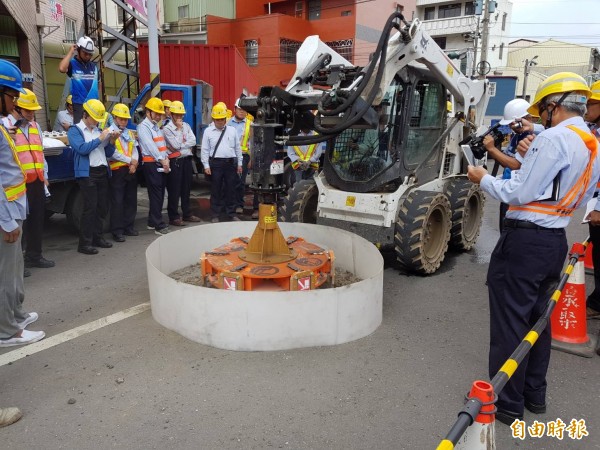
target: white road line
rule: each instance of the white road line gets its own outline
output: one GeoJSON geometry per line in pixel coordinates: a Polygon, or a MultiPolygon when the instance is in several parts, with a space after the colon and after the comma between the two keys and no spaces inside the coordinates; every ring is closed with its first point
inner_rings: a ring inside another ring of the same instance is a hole
{"type": "Polygon", "coordinates": [[[150,303],[147,302],[99,319],[73,329],[69,330],[32,344],[24,346],[10,352],[0,355],[0,367],[16,361],[23,358],[53,347],[117,322],[146,311],[150,308],[150,303]]]}

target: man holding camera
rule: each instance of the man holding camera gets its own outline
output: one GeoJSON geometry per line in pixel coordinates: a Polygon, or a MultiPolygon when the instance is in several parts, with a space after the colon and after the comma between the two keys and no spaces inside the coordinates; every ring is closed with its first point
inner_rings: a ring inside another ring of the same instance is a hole
{"type": "MultiPolygon", "coordinates": [[[[533,124],[533,118],[527,110],[532,105],[524,99],[514,99],[506,104],[504,110],[504,118],[498,123],[501,125],[509,125],[513,133],[508,146],[503,151],[496,147],[494,138],[489,134],[484,137],[483,144],[488,153],[488,155],[504,168],[502,179],[511,179],[511,170],[518,170],[521,166],[524,156],[517,152],[518,143],[525,138],[533,133],[538,134],[543,130],[543,126],[533,124]]],[[[503,227],[503,222],[508,206],[506,203],[501,202],[500,206],[499,221],[499,230],[502,231],[503,227]]]]}
{"type": "MultiPolygon", "coordinates": [[[[598,143],[583,120],[590,91],[584,79],[575,73],[563,72],[549,77],[539,86],[533,103],[528,112],[541,118],[547,129],[533,139],[520,167],[509,179],[495,179],[484,168],[469,166],[468,177],[472,182],[481,184],[482,190],[494,198],[510,205],[504,223],[504,228],[491,257],[487,278],[490,313],[490,335],[489,376],[493,378],[541,316],[559,280],[568,248],[565,230],[575,210],[592,197],[600,171],[600,160],[598,156],[598,143]],[[560,188],[554,189],[555,179],[560,179],[560,188]],[[552,189],[553,195],[545,194],[552,189]]],[[[550,357],[551,336],[549,323],[498,396],[496,418],[501,422],[509,425],[516,419],[522,419],[524,408],[538,414],[546,412],[546,375],[550,357]]]]}

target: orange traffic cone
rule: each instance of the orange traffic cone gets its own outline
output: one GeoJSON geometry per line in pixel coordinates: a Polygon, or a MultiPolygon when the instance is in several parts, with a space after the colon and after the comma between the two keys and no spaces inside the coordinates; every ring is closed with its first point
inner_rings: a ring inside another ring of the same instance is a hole
{"type": "Polygon", "coordinates": [[[493,387],[489,382],[478,380],[473,383],[468,398],[476,398],[480,400],[482,404],[480,412],[476,417],[474,422],[469,426],[454,448],[456,450],[480,450],[495,449],[495,414],[496,408],[494,404],[496,399],[495,398],[493,387]]]}
{"type": "Polygon", "coordinates": [[[579,260],[576,264],[566,283],[551,317],[552,343],[552,348],[558,350],[584,357],[592,357],[596,346],[597,336],[590,337],[587,333],[586,311],[585,273],[583,260],[579,260]]]}
{"type": "Polygon", "coordinates": [[[595,273],[594,272],[594,267],[593,263],[592,254],[593,244],[590,242],[587,246],[585,255],[584,260],[585,272],[591,274],[595,273]]]}

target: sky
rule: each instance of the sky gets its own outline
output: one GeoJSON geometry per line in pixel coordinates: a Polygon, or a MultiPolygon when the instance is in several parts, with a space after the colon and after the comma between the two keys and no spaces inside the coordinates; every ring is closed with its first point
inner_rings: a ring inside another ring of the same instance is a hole
{"type": "Polygon", "coordinates": [[[528,38],[541,41],[551,38],[558,40],[596,47],[600,47],[600,0],[511,0],[513,4],[511,26],[510,31],[511,41],[520,38],[528,38]]]}

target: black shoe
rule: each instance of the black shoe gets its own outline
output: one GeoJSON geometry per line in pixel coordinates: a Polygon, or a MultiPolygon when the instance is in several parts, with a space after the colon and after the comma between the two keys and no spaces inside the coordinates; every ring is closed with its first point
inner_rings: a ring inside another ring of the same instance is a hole
{"type": "Polygon", "coordinates": [[[113,234],[113,240],[116,242],[125,242],[126,240],[126,238],[121,234],[113,234]]]}
{"type": "Polygon", "coordinates": [[[112,243],[111,243],[107,241],[103,238],[102,238],[95,240],[93,243],[94,246],[102,248],[110,248],[113,246],[112,243]]]}
{"type": "Polygon", "coordinates": [[[523,415],[508,411],[498,408],[497,412],[495,413],[495,417],[497,421],[501,421],[500,422],[509,426],[516,420],[521,420],[523,419],[523,415]]]}
{"type": "Polygon", "coordinates": [[[79,247],[78,248],[78,252],[89,255],[94,255],[98,253],[98,249],[92,246],[81,246],[79,247]]]}
{"type": "Polygon", "coordinates": [[[542,414],[546,413],[546,404],[538,404],[525,400],[524,403],[525,408],[531,412],[535,414],[542,414]]]}
{"type": "Polygon", "coordinates": [[[24,278],[32,276],[31,275],[31,271],[29,271],[29,270],[25,268],[24,271],[24,278]]]}
{"type": "Polygon", "coordinates": [[[123,234],[126,236],[138,236],[139,234],[140,233],[136,230],[132,229],[133,230],[125,230],[123,234]]]}
{"type": "Polygon", "coordinates": [[[48,260],[42,257],[37,258],[39,259],[35,259],[25,258],[24,263],[26,268],[50,268],[55,266],[55,262],[50,260],[48,260]]]}

